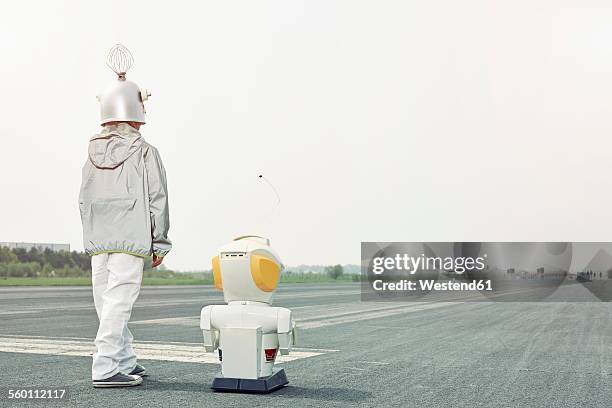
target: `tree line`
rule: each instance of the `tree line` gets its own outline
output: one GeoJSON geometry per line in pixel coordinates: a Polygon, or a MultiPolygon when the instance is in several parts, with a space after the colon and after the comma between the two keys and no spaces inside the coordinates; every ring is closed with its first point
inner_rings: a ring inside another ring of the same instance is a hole
{"type": "MultiPolygon", "coordinates": [[[[53,251],[49,249],[41,250],[37,248],[28,249],[0,247],[0,279],[6,279],[12,277],[91,277],[91,258],[83,252],[73,251],[53,251]]],[[[208,279],[212,277],[210,271],[182,273],[165,269],[163,265],[155,270],[151,269],[151,258],[146,258],[145,263],[145,270],[144,277],[165,278],[172,278],[176,277],[187,278],[208,279]]],[[[344,275],[344,269],[342,265],[324,266],[324,274],[314,274],[318,276],[326,275],[332,279],[337,280],[342,279],[344,275]]],[[[289,276],[308,275],[308,274],[286,271],[285,274],[289,276]]],[[[350,275],[354,280],[358,280],[359,275],[350,275]]]]}
{"type": "MultiPolygon", "coordinates": [[[[28,250],[21,248],[14,248],[0,247],[0,278],[19,277],[89,277],[91,274],[91,260],[89,256],[84,253],[75,251],[53,251],[49,249],[41,250],[37,248],[32,248],[28,250]]],[[[150,269],[151,263],[151,259],[145,260],[145,269],[150,269]]]]}

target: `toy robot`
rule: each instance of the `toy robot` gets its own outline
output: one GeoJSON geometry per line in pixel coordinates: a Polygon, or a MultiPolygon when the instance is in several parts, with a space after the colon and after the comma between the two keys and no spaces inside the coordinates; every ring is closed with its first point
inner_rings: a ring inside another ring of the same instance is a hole
{"type": "Polygon", "coordinates": [[[212,261],[215,287],[223,292],[226,305],[212,305],[202,308],[200,326],[202,330],[206,352],[213,352],[218,349],[222,367],[221,374],[214,378],[212,388],[219,391],[250,392],[267,393],[286,385],[288,381],[283,369],[273,368],[278,351],[283,355],[289,354],[295,342],[295,326],[289,309],[271,306],[272,297],[277,287],[283,266],[278,256],[271,248],[268,239],[256,236],[243,236],[222,247],[212,261]]]}

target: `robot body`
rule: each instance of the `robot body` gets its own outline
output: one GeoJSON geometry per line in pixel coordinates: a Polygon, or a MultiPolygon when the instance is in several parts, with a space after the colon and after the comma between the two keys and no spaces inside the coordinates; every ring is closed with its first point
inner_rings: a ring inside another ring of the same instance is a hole
{"type": "Polygon", "coordinates": [[[249,236],[238,238],[228,245],[221,248],[218,256],[213,259],[213,272],[216,288],[223,291],[227,305],[210,305],[202,309],[200,326],[203,333],[205,350],[210,353],[218,349],[222,367],[221,375],[216,377],[213,383],[213,389],[225,391],[269,392],[288,383],[283,369],[275,369],[274,365],[277,354],[288,355],[295,342],[295,326],[289,309],[271,306],[273,294],[276,289],[283,266],[279,258],[269,245],[269,241],[260,237],[249,236]]]}

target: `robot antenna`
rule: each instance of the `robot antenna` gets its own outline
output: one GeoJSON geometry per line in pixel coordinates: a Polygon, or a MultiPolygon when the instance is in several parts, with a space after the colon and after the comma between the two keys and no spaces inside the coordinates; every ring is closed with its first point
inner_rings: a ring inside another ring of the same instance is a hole
{"type": "Polygon", "coordinates": [[[276,204],[277,206],[280,205],[280,200],[281,202],[280,196],[278,192],[275,187],[271,184],[269,180],[261,174],[258,177],[263,180],[267,183],[274,193],[277,199],[277,203],[276,204]]]}

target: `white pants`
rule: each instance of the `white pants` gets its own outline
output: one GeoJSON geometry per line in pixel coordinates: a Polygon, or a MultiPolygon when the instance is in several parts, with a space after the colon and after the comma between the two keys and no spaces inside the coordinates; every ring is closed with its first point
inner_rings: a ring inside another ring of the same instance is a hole
{"type": "Polygon", "coordinates": [[[120,372],[128,374],[136,367],[136,356],[131,344],[133,337],[127,325],[131,315],[132,308],[139,294],[143,273],[144,259],[136,256],[120,253],[112,253],[92,256],[92,282],[95,307],[99,320],[99,326],[95,341],[96,351],[93,357],[92,372],[92,380],[106,379],[120,372]]]}

